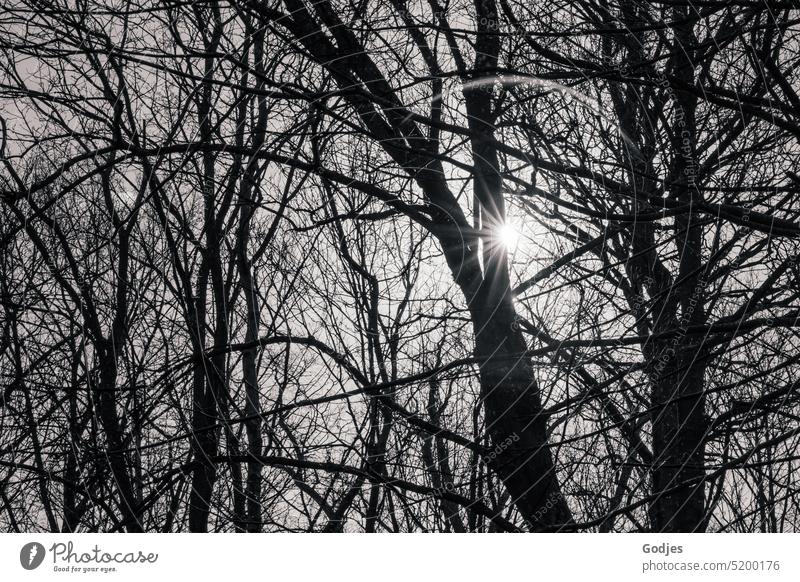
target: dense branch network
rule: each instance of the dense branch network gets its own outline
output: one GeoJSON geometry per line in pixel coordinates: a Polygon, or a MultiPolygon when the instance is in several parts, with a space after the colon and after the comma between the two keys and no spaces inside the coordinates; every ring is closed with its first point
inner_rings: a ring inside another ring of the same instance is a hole
{"type": "Polygon", "coordinates": [[[798,526],[798,329],[800,322],[799,11],[793,2],[699,2],[459,0],[211,0],[184,2],[0,0],[0,528],[5,531],[796,531],[798,526]]]}

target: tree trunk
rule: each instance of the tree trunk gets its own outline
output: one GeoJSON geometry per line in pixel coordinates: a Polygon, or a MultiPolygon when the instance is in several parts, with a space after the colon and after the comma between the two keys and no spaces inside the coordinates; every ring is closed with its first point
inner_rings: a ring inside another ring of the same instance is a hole
{"type": "MultiPolygon", "coordinates": [[[[705,436],[704,353],[695,340],[680,334],[675,342],[662,353],[667,368],[654,376],[652,402],[654,408],[653,427],[654,466],[652,472],[654,499],[650,506],[651,525],[655,532],[687,532],[704,531],[706,527],[704,488],[705,436]]],[[[673,181],[672,194],[679,202],[689,205],[691,210],[675,218],[676,244],[680,259],[677,282],[673,291],[682,312],[677,322],[679,329],[705,323],[702,245],[703,229],[697,207],[701,200],[701,190],[697,187],[696,126],[695,115],[697,98],[676,88],[674,99],[673,144],[671,175],[673,181]]],[[[694,53],[697,42],[693,30],[694,23],[689,9],[675,8],[674,15],[676,22],[671,74],[688,84],[694,84],[694,53]]]]}

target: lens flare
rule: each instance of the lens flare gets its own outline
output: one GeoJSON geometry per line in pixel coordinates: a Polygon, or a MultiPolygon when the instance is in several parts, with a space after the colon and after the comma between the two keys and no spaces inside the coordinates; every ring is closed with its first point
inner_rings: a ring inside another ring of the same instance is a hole
{"type": "Polygon", "coordinates": [[[508,249],[514,249],[519,239],[519,234],[515,228],[510,224],[507,223],[500,226],[497,231],[497,235],[500,243],[508,249]]]}

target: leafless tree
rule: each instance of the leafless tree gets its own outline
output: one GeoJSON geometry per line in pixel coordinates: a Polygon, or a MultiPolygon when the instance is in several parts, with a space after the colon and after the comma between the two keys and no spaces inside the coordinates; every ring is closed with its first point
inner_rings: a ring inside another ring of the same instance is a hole
{"type": "Polygon", "coordinates": [[[0,10],[0,420],[0,524],[10,531],[795,531],[798,518],[798,262],[799,12],[792,2],[649,2],[598,0],[542,4],[510,0],[264,0],[181,2],[3,0],[0,10]]]}

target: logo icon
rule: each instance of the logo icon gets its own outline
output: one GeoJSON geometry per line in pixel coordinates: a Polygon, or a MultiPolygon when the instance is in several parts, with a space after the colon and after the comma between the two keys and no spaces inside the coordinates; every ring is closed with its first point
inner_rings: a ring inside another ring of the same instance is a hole
{"type": "Polygon", "coordinates": [[[37,542],[30,542],[23,546],[20,552],[20,562],[23,568],[27,570],[33,570],[40,566],[45,557],[45,549],[43,545],[37,542]]]}

